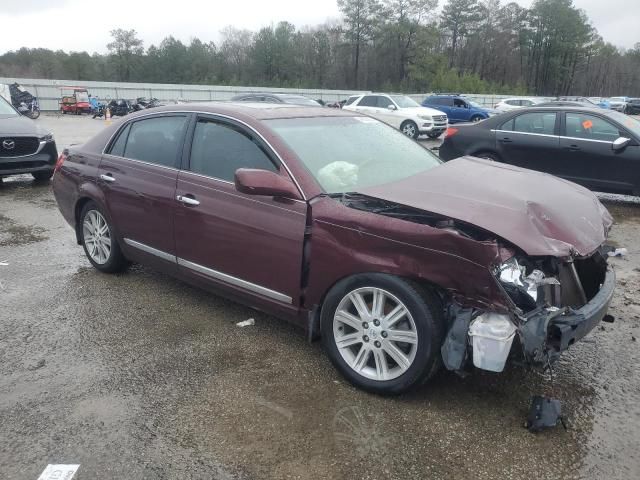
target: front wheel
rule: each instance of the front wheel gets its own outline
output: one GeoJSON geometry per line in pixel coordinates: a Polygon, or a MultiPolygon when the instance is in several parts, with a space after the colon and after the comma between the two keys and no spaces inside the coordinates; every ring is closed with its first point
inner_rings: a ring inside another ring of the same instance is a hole
{"type": "Polygon", "coordinates": [[[113,231],[105,216],[94,202],[88,202],[82,210],[80,218],[80,229],[82,244],[86,255],[93,266],[100,271],[107,273],[112,273],[124,270],[127,266],[127,262],[121,251],[118,243],[114,236],[113,231]]]}
{"type": "Polygon", "coordinates": [[[39,118],[40,114],[40,110],[38,109],[30,109],[27,114],[28,117],[32,119],[36,119],[39,118]]]}
{"type": "Polygon", "coordinates": [[[443,133],[441,132],[428,132],[427,134],[428,138],[433,139],[437,139],[443,133]]]}
{"type": "Polygon", "coordinates": [[[403,122],[400,128],[401,132],[407,136],[413,139],[417,139],[419,135],[418,127],[416,123],[412,121],[406,121],[404,122],[403,122]]]}
{"type": "Polygon", "coordinates": [[[476,115],[471,118],[471,122],[476,123],[480,122],[480,121],[484,119],[481,117],[482,116],[476,115]]]}
{"type": "Polygon", "coordinates": [[[321,311],[322,339],[325,349],[335,367],[355,386],[379,394],[399,394],[409,390],[431,377],[440,366],[440,348],[443,336],[442,308],[437,296],[404,279],[384,274],[361,274],[339,282],[328,294],[321,311]]]}

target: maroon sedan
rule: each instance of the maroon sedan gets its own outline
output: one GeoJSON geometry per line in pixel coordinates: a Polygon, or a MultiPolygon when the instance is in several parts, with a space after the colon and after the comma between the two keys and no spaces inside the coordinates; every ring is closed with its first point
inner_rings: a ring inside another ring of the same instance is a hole
{"type": "Polygon", "coordinates": [[[614,290],[615,276],[607,264],[605,240],[613,220],[591,191],[555,177],[467,156],[444,164],[430,152],[387,125],[353,112],[282,105],[224,103],[165,107],[132,115],[108,128],[83,145],[66,150],[57,162],[53,185],[60,209],[95,268],[107,273],[124,270],[130,262],[139,262],[305,327],[311,340],[320,336],[333,363],[353,384],[378,393],[400,393],[430,378],[442,364],[451,371],[472,367],[501,372],[511,350],[531,365],[547,365],[604,319],[614,290]]]}

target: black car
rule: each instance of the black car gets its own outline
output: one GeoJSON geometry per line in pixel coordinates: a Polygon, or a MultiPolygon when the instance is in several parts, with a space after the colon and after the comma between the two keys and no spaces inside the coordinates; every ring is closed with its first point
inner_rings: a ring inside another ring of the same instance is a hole
{"type": "Polygon", "coordinates": [[[58,154],[55,142],[52,134],[44,129],[31,119],[21,115],[4,98],[0,97],[0,178],[10,175],[29,173],[37,180],[45,181],[51,178],[58,154]]]}
{"type": "Polygon", "coordinates": [[[632,98],[628,100],[627,109],[626,113],[630,115],[640,115],[640,98],[632,98]]]}
{"type": "Polygon", "coordinates": [[[235,96],[230,100],[236,102],[247,102],[270,103],[290,104],[304,106],[321,106],[318,102],[302,95],[270,93],[248,93],[235,96]]]}
{"type": "Polygon", "coordinates": [[[572,181],[597,191],[640,195],[640,122],[616,111],[575,107],[540,107],[536,106],[502,114],[479,123],[450,127],[439,151],[440,157],[446,161],[462,156],[469,155],[549,173],[572,181]]]}

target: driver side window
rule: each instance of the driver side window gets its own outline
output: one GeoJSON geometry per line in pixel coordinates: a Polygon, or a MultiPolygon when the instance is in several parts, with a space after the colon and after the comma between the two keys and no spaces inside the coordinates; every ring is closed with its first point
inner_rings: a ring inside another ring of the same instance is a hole
{"type": "Polygon", "coordinates": [[[616,126],[601,118],[591,115],[580,113],[566,113],[566,136],[574,138],[597,140],[611,142],[623,135],[616,126]]]}
{"type": "Polygon", "coordinates": [[[465,101],[461,99],[456,99],[458,98],[454,99],[454,107],[462,108],[466,108],[467,105],[465,101]]]}

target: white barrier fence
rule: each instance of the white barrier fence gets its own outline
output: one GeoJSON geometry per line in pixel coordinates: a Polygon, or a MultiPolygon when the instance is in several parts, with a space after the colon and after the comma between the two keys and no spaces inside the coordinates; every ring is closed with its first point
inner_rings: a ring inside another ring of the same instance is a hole
{"type": "MultiPolygon", "coordinates": [[[[31,79],[0,77],[0,84],[18,83],[39,99],[41,110],[46,111],[56,111],[60,109],[60,101],[63,94],[68,94],[75,87],[86,88],[91,95],[102,100],[106,100],[123,98],[131,100],[141,97],[156,98],[162,101],[207,102],[229,100],[235,95],[252,92],[300,94],[313,99],[320,99],[326,102],[333,102],[343,100],[354,94],[369,93],[368,91],[311,89],[233,86],[188,85],[168,84],[138,83],[106,82],[63,80],[31,79]]],[[[501,99],[513,97],[508,95],[474,94],[467,94],[466,97],[486,107],[494,107],[501,99]]],[[[420,104],[430,93],[421,94],[417,93],[408,95],[420,104]]]]}

